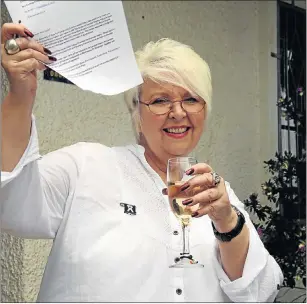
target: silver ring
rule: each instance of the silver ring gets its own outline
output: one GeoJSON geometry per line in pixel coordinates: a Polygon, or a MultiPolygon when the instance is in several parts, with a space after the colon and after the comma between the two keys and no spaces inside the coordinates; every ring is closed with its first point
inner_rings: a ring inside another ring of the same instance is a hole
{"type": "Polygon", "coordinates": [[[220,183],[221,179],[220,175],[217,173],[213,171],[209,173],[212,175],[213,182],[213,186],[215,187],[220,183]]]}
{"type": "Polygon", "coordinates": [[[10,39],[6,41],[4,46],[5,50],[8,55],[13,55],[17,53],[21,50],[15,39],[10,39]]]}

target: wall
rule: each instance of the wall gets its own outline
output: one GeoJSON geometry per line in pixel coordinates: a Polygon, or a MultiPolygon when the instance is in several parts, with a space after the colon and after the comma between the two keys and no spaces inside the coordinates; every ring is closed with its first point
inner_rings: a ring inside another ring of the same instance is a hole
{"type": "MultiPolygon", "coordinates": [[[[0,302],[20,302],[23,300],[22,285],[23,253],[23,249],[24,241],[19,238],[13,237],[4,233],[1,233],[0,244],[0,286],[1,290],[0,297],[0,302]]],[[[8,89],[8,83],[3,71],[1,68],[1,101],[6,94],[8,89]]],[[[9,17],[2,1],[1,2],[1,25],[9,19],[9,17]]]]}
{"type": "MultiPolygon", "coordinates": [[[[141,47],[146,42],[164,37],[169,37],[193,46],[196,51],[207,60],[212,70],[214,94],[212,115],[208,123],[207,128],[195,153],[199,160],[206,161],[231,183],[237,195],[243,200],[253,191],[260,192],[260,183],[263,179],[262,161],[274,150],[275,126],[268,112],[275,100],[269,100],[272,94],[269,86],[274,84],[270,79],[276,77],[274,65],[269,63],[271,49],[274,45],[274,23],[271,19],[276,17],[275,2],[271,1],[260,4],[255,1],[124,1],[125,12],[134,49],[141,47]],[[265,31],[263,23],[268,23],[271,29],[265,31]],[[266,130],[272,130],[268,136],[266,130]]],[[[121,96],[107,97],[83,91],[72,85],[48,82],[40,79],[36,105],[34,110],[37,120],[40,142],[40,149],[42,154],[69,144],[81,141],[94,141],[109,145],[124,145],[134,140],[128,112],[121,96]]],[[[35,301],[46,259],[49,253],[51,242],[47,241],[20,240],[8,239],[4,247],[5,256],[2,260],[4,275],[8,276],[10,262],[7,257],[13,255],[14,265],[21,267],[21,278],[10,278],[3,282],[5,289],[13,292],[6,294],[6,300],[16,301],[15,292],[21,293],[22,301],[35,301]],[[22,283],[22,291],[15,288],[22,283]],[[23,245],[17,248],[14,242],[23,245]]],[[[2,11],[2,17],[7,16],[2,11]]]]}

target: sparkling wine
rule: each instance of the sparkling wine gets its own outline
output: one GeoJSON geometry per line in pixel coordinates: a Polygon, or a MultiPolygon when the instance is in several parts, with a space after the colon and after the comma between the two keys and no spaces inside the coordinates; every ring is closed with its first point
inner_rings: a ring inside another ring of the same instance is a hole
{"type": "Polygon", "coordinates": [[[191,216],[193,212],[190,207],[186,206],[185,206],[181,203],[188,197],[183,193],[185,192],[181,192],[181,187],[185,182],[183,181],[179,181],[181,182],[169,183],[168,184],[168,192],[169,202],[173,212],[180,221],[181,221],[182,225],[187,226],[190,224],[191,216]]]}

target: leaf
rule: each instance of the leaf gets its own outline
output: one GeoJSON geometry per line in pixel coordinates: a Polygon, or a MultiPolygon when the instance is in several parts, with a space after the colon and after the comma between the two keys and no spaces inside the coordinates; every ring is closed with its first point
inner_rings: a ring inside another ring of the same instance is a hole
{"type": "MultiPolygon", "coordinates": [[[[305,212],[306,206],[306,149],[302,149],[298,156],[286,151],[282,153],[276,152],[273,158],[264,162],[264,169],[270,174],[270,178],[261,184],[261,190],[265,198],[265,202],[260,202],[257,194],[253,193],[244,202],[248,211],[254,214],[257,218],[255,228],[261,230],[263,234],[261,238],[266,248],[275,259],[280,266],[284,276],[284,281],[283,286],[294,288],[296,283],[295,277],[300,277],[305,287],[306,285],[306,252],[299,248],[299,244],[306,244],[306,223],[297,219],[298,212],[305,212]]],[[[277,104],[285,115],[294,122],[295,131],[305,142],[306,126],[306,113],[296,108],[294,102],[296,102],[295,98],[288,98],[277,104]]]]}

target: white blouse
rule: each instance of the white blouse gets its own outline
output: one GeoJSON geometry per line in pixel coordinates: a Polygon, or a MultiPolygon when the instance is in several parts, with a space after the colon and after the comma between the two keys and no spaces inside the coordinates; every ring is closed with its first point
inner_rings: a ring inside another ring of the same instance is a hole
{"type": "Polygon", "coordinates": [[[218,302],[258,302],[273,301],[278,292],[278,284],[282,283],[283,277],[280,268],[264,247],[243,206],[230,187],[229,182],[226,185],[231,204],[235,205],[244,213],[250,233],[250,241],[248,253],[242,277],[230,282],[221,265],[217,243],[212,230],[210,219],[206,216],[192,220],[190,231],[190,241],[191,253],[205,267],[194,269],[174,269],[169,267],[180,254],[182,246],[181,226],[171,210],[166,196],[162,195],[162,190],[165,186],[158,174],[148,165],[144,156],[144,148],[138,145],[111,148],[97,143],[78,143],[58,150],[41,157],[39,151],[37,132],[33,116],[31,136],[28,147],[18,164],[12,172],[2,172],[1,198],[1,222],[2,230],[13,235],[26,238],[49,238],[54,240],[43,278],[38,298],[38,302],[218,302]],[[134,216],[125,212],[124,204],[133,205],[134,216]]]}

